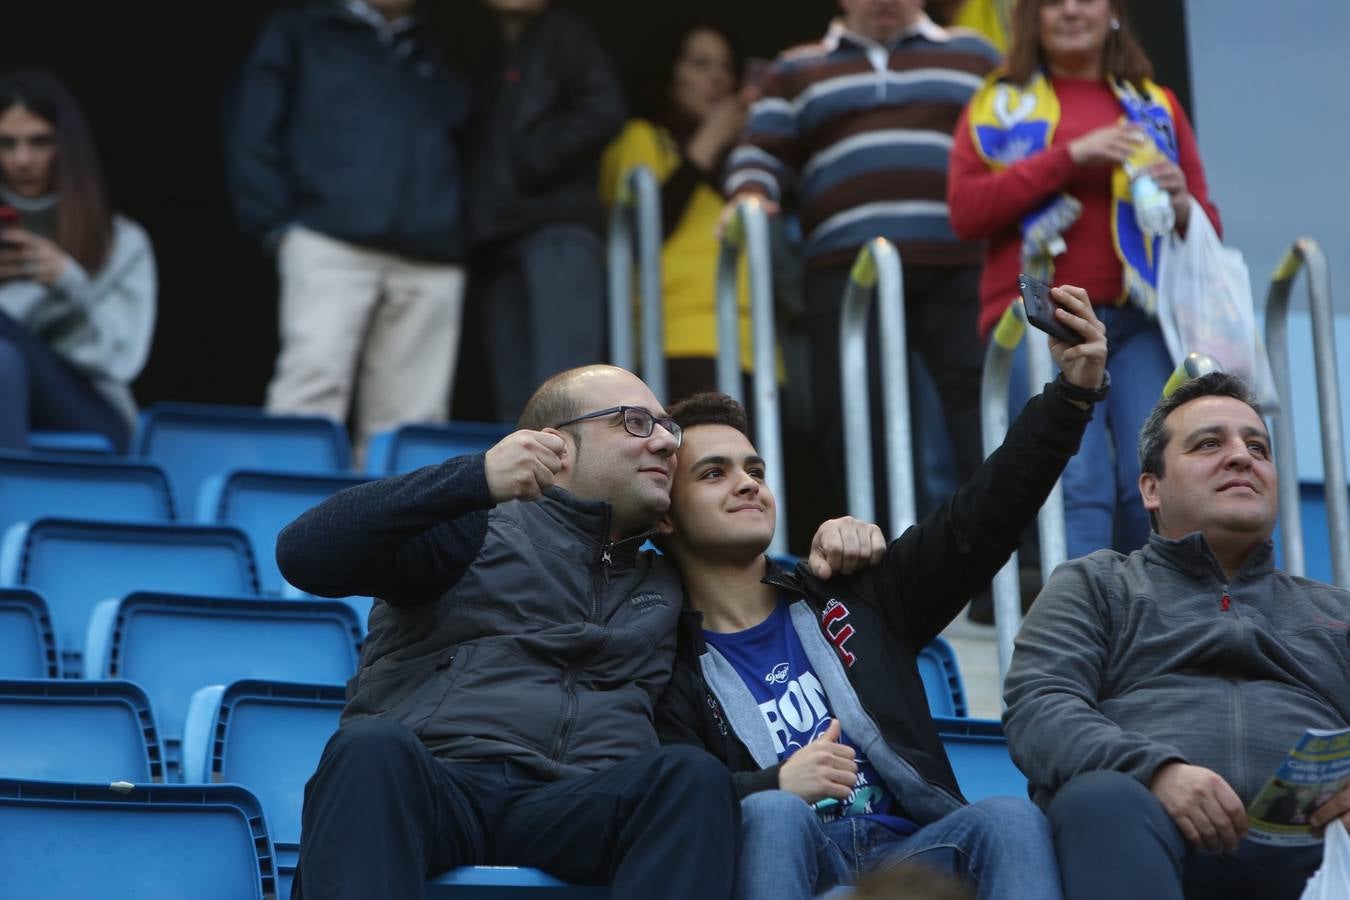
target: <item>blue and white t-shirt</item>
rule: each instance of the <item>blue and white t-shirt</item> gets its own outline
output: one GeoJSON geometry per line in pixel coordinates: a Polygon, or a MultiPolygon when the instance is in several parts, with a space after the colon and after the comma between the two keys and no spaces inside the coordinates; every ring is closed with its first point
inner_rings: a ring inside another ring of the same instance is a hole
{"type": "MultiPolygon", "coordinates": [[[[703,632],[706,642],[717,649],[737,671],[758,703],[766,727],[770,733],[780,762],[784,760],[828,729],[833,716],[825,690],[813,670],[799,638],[791,623],[786,602],[780,602],[764,623],[736,633],[703,632]]],[[[825,822],[844,816],[869,816],[903,834],[913,833],[917,825],[901,817],[896,799],[876,770],[845,733],[841,733],[840,742],[853,748],[858,769],[856,786],[848,798],[820,815],[825,822]]]]}

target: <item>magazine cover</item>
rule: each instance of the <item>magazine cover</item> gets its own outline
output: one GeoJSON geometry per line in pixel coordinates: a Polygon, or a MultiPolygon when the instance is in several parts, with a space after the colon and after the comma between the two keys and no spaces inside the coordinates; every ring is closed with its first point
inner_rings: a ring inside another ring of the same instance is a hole
{"type": "Polygon", "coordinates": [[[1330,800],[1336,793],[1350,785],[1350,728],[1337,731],[1308,730],[1295,745],[1285,760],[1248,807],[1250,826],[1247,838],[1260,843],[1285,846],[1299,846],[1319,843],[1321,839],[1313,834],[1308,820],[1311,813],[1330,800]]]}

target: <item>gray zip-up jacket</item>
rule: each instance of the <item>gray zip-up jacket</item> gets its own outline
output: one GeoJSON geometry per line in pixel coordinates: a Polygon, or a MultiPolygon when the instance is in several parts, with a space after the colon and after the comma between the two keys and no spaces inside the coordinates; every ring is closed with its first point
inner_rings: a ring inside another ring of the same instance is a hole
{"type": "Polygon", "coordinates": [[[1274,569],[1271,543],[1256,549],[1230,581],[1200,532],[1175,541],[1152,535],[1148,545],[1126,557],[1105,549],[1060,566],[1036,601],[1021,630],[1006,683],[1004,723],[1014,761],[1030,779],[1034,800],[1045,808],[1059,788],[1078,774],[1101,769],[1118,770],[1148,785],[1158,766],[1175,759],[1218,772],[1248,804],[1306,728],[1340,729],[1350,725],[1350,646],[1347,642],[1350,592],[1274,569]]]}
{"type": "Polygon", "coordinates": [[[645,536],[610,543],[610,506],[581,499],[555,486],[538,501],[492,505],[481,453],[345,490],[301,516],[278,536],[277,557],[282,573],[296,586],[322,596],[370,595],[376,598],[358,672],[349,682],[342,722],[378,715],[405,723],[438,758],[515,760],[541,779],[559,778],[597,771],[658,745],[652,709],[669,680],[675,649],[675,624],[683,595],[674,569],[653,554],[637,550],[645,536]]]}

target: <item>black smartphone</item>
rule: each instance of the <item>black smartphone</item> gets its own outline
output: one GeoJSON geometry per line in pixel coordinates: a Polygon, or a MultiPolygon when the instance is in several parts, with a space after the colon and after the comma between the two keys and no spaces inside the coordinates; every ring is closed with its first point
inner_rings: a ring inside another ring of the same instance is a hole
{"type": "Polygon", "coordinates": [[[1057,305],[1050,297],[1051,286],[1024,273],[1018,275],[1018,282],[1028,322],[1034,326],[1055,338],[1070,344],[1078,344],[1084,341],[1083,336],[1054,319],[1054,310],[1057,305]]]}

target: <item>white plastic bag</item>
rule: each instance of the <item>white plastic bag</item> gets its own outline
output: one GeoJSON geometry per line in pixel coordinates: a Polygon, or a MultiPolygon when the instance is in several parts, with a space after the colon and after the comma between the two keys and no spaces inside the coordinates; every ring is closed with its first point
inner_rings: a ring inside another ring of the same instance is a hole
{"type": "Polygon", "coordinates": [[[1317,871],[1309,880],[1300,900],[1345,900],[1350,897],[1350,835],[1340,820],[1336,819],[1328,824],[1325,833],[1322,864],[1317,871]]]}
{"type": "Polygon", "coordinates": [[[1172,232],[1162,239],[1158,267],[1158,321],[1174,363],[1179,365],[1190,351],[1205,353],[1217,360],[1224,370],[1244,379],[1267,411],[1274,411],[1278,402],[1264,346],[1257,333],[1248,271],[1240,251],[1223,246],[1202,207],[1193,198],[1185,239],[1172,232]]]}

